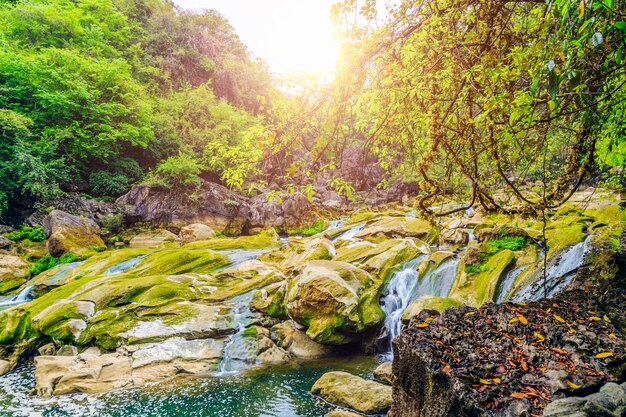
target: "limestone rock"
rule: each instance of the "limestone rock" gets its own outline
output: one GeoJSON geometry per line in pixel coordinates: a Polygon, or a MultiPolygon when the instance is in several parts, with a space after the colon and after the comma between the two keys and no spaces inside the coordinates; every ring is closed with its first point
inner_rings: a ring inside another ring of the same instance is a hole
{"type": "Polygon", "coordinates": [[[15,363],[6,360],[0,359],[0,376],[1,376],[9,372],[15,367],[15,363]]]}
{"type": "Polygon", "coordinates": [[[51,356],[55,355],[56,351],[56,347],[53,343],[49,343],[40,347],[38,350],[39,355],[42,356],[51,356]]]}
{"type": "Polygon", "coordinates": [[[468,243],[469,239],[469,235],[467,231],[462,229],[454,229],[450,230],[445,230],[441,235],[441,239],[444,243],[457,244],[464,244],[468,243]]]}
{"type": "Polygon", "coordinates": [[[430,243],[436,235],[435,230],[431,224],[423,220],[407,217],[382,217],[369,224],[361,231],[357,233],[355,237],[373,242],[380,242],[390,238],[398,238],[411,237],[420,239],[430,243]]]}
{"type": "Polygon", "coordinates": [[[332,261],[310,261],[301,266],[298,273],[290,280],[285,305],[290,317],[299,324],[308,326],[307,335],[318,343],[339,345],[348,343],[353,340],[354,336],[382,322],[384,315],[378,304],[378,291],[383,282],[377,282],[367,272],[348,263],[332,261]]]}
{"type": "Polygon", "coordinates": [[[135,236],[130,240],[129,245],[132,248],[157,248],[167,246],[165,245],[169,243],[173,243],[177,239],[176,235],[166,230],[160,229],[159,230],[142,232],[135,236]]]}
{"type": "Polygon", "coordinates": [[[392,362],[387,362],[378,366],[373,372],[374,377],[383,382],[392,383],[392,362]]]}
{"type": "Polygon", "coordinates": [[[363,378],[344,372],[328,372],[315,382],[311,390],[314,395],[318,395],[329,403],[348,408],[367,414],[378,414],[387,412],[391,406],[392,391],[391,387],[377,382],[364,380],[363,378]]]}
{"type": "Polygon", "coordinates": [[[59,210],[52,210],[43,220],[43,228],[50,236],[47,242],[47,249],[52,256],[59,257],[66,253],[72,253],[79,256],[86,256],[91,255],[97,251],[107,249],[100,236],[100,228],[93,220],[86,218],[75,216],[59,210]]]}
{"type": "Polygon", "coordinates": [[[0,249],[3,249],[9,247],[12,243],[10,240],[3,236],[0,236],[0,249]]]}
{"type": "Polygon", "coordinates": [[[292,320],[279,323],[271,328],[272,332],[276,337],[276,344],[298,358],[307,359],[315,359],[332,355],[332,348],[315,342],[308,337],[305,332],[296,328],[292,320]]]}
{"type": "Polygon", "coordinates": [[[12,255],[4,254],[0,254],[0,294],[3,294],[13,289],[17,288],[26,282],[30,275],[30,268],[28,263],[19,257],[12,255]]]}
{"type": "Polygon", "coordinates": [[[422,296],[411,303],[406,309],[402,315],[401,319],[404,323],[408,323],[411,319],[419,314],[423,310],[427,309],[442,312],[451,307],[460,305],[459,301],[449,298],[444,298],[432,296],[422,296]]]}
{"type": "Polygon", "coordinates": [[[70,345],[62,345],[58,350],[56,354],[56,356],[77,356],[78,354],[78,350],[76,346],[70,345]]]}
{"type": "Polygon", "coordinates": [[[333,410],[325,415],[325,417],[363,417],[361,416],[363,415],[352,412],[344,410],[333,410]]]}
{"type": "Polygon", "coordinates": [[[211,239],[216,237],[214,230],[210,227],[204,224],[199,223],[195,223],[182,227],[179,233],[179,236],[183,244],[197,241],[201,241],[211,239]]]}

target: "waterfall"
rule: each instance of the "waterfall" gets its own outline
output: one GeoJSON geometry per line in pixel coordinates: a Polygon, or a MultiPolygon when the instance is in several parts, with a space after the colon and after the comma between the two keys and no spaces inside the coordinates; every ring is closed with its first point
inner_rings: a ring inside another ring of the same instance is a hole
{"type": "Polygon", "coordinates": [[[233,308],[233,319],[236,332],[229,337],[224,347],[221,360],[218,366],[218,370],[217,375],[223,376],[231,374],[241,368],[247,361],[252,360],[256,357],[255,352],[250,352],[250,348],[245,339],[244,330],[250,325],[253,320],[253,315],[249,308],[250,301],[256,291],[252,291],[232,299],[235,304],[233,308]]]}
{"type": "Polygon", "coordinates": [[[336,241],[340,239],[351,239],[365,227],[365,223],[361,223],[352,227],[338,236],[333,239],[333,241],[336,241]]]}
{"type": "Polygon", "coordinates": [[[499,304],[504,302],[507,296],[515,282],[517,278],[523,271],[529,267],[529,265],[524,265],[515,268],[508,272],[505,277],[498,285],[495,292],[495,302],[499,304]]]}
{"type": "Polygon", "coordinates": [[[564,251],[556,260],[549,265],[546,275],[545,286],[544,283],[543,274],[541,270],[537,273],[532,283],[523,289],[511,299],[514,301],[535,301],[545,297],[551,298],[567,288],[571,283],[576,272],[582,265],[589,248],[590,235],[584,241],[577,244],[564,251]]]}
{"type": "Polygon", "coordinates": [[[31,300],[31,293],[34,285],[29,285],[20,291],[17,295],[6,301],[0,302],[0,307],[10,307],[18,305],[23,304],[31,300]]]}
{"type": "Polygon", "coordinates": [[[420,281],[417,290],[417,296],[430,295],[444,298],[448,296],[456,278],[458,266],[460,261],[457,259],[444,260],[436,269],[429,270],[420,281]]]}
{"type": "Polygon", "coordinates": [[[115,265],[107,269],[104,273],[104,275],[110,275],[119,274],[123,273],[132,268],[136,267],[144,258],[149,255],[145,254],[143,255],[137,256],[115,265]]]}

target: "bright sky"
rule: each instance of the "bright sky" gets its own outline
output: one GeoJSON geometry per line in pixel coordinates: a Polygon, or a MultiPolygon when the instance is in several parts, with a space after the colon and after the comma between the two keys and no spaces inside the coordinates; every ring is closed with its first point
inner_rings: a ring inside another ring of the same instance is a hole
{"type": "Polygon", "coordinates": [[[173,0],[177,4],[188,9],[215,9],[226,17],[242,40],[255,55],[265,60],[274,72],[285,74],[289,72],[317,72],[328,73],[333,67],[339,52],[339,44],[333,35],[335,30],[330,18],[330,7],[339,0],[173,0]]]}

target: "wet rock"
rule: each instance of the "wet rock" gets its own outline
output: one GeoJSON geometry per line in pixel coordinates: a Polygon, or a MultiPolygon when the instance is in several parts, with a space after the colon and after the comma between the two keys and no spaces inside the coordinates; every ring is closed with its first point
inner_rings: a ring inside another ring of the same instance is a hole
{"type": "Polygon", "coordinates": [[[352,409],[367,414],[378,414],[387,412],[391,405],[392,387],[377,382],[364,380],[363,378],[344,372],[328,372],[316,381],[311,390],[314,395],[318,395],[326,401],[332,404],[352,409]]]}
{"type": "Polygon", "coordinates": [[[293,321],[289,320],[273,326],[271,330],[276,339],[276,344],[298,358],[307,359],[314,359],[329,356],[333,353],[332,348],[315,342],[308,337],[305,332],[296,328],[293,321]]]}
{"type": "Polygon", "coordinates": [[[89,256],[100,250],[107,249],[100,236],[100,228],[94,221],[88,218],[75,216],[60,210],[52,210],[43,220],[42,224],[44,229],[49,236],[47,243],[47,249],[52,256],[59,257],[66,253],[72,253],[79,256],[89,256]]]}
{"type": "Polygon", "coordinates": [[[432,296],[423,296],[413,301],[406,309],[402,315],[401,319],[404,323],[408,323],[411,319],[419,314],[422,310],[434,310],[440,312],[442,312],[451,307],[460,305],[459,301],[449,298],[444,298],[432,296]]]}
{"type": "Polygon", "coordinates": [[[10,240],[3,236],[0,236],[0,249],[3,249],[9,247],[12,243],[10,240]]]}
{"type": "Polygon", "coordinates": [[[168,244],[172,243],[178,238],[175,234],[170,232],[166,230],[159,229],[159,230],[143,232],[138,234],[130,240],[129,245],[132,248],[155,248],[164,247],[168,244]]]}
{"type": "Polygon", "coordinates": [[[456,244],[466,244],[469,240],[469,235],[467,231],[460,229],[453,229],[451,230],[445,230],[441,235],[441,241],[445,243],[456,244]]]}
{"type": "Polygon", "coordinates": [[[182,227],[179,233],[179,236],[183,244],[197,241],[201,241],[215,238],[216,234],[212,228],[204,224],[195,223],[182,227]]]}
{"type": "Polygon", "coordinates": [[[381,381],[386,382],[391,384],[393,375],[392,374],[392,362],[387,362],[378,366],[373,372],[374,377],[381,381]]]}
{"type": "Polygon", "coordinates": [[[383,217],[367,224],[363,230],[357,233],[355,237],[373,242],[379,242],[391,238],[400,238],[411,237],[423,240],[429,243],[435,238],[436,234],[432,225],[426,221],[414,218],[404,217],[383,217]]]}
{"type": "Polygon", "coordinates": [[[344,410],[333,410],[325,415],[325,417],[362,417],[362,414],[359,414],[352,412],[344,410]]]}
{"type": "Polygon", "coordinates": [[[30,275],[30,266],[26,261],[17,256],[6,254],[0,254],[0,294],[3,294],[14,289],[19,287],[26,282],[30,275]]]}
{"type": "Polygon", "coordinates": [[[0,376],[1,376],[11,371],[15,366],[13,362],[1,359],[0,360],[0,376]]]}

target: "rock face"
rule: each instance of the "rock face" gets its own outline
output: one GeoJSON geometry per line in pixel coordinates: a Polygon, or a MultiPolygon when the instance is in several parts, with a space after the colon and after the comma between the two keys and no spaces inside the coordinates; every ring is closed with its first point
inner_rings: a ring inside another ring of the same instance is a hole
{"type": "Polygon", "coordinates": [[[601,384],[623,378],[623,370],[626,363],[626,344],[623,333],[613,323],[619,322],[626,300],[626,293],[622,291],[607,293],[601,300],[584,291],[574,291],[554,300],[543,300],[525,305],[505,304],[499,305],[489,304],[479,309],[464,307],[454,307],[441,314],[431,310],[424,310],[412,320],[408,328],[393,342],[394,356],[393,370],[394,384],[392,415],[398,417],[472,417],[498,415],[540,415],[547,403],[564,395],[575,395],[577,389],[588,391],[601,384]]]}
{"type": "Polygon", "coordinates": [[[369,273],[348,263],[332,261],[311,261],[304,264],[294,278],[290,281],[285,300],[285,306],[290,317],[298,323],[307,327],[307,336],[319,343],[341,345],[353,341],[354,336],[382,322],[384,315],[378,304],[378,291],[382,282],[376,282],[369,273]]]}
{"type": "Polygon", "coordinates": [[[100,228],[93,220],[72,215],[59,210],[53,210],[44,218],[42,223],[44,230],[49,236],[47,243],[47,249],[52,256],[59,257],[66,253],[72,253],[79,256],[86,256],[107,248],[100,237],[100,228]]]}
{"type": "Polygon", "coordinates": [[[312,206],[304,195],[284,196],[281,203],[268,201],[266,195],[261,195],[251,198],[244,197],[220,185],[202,180],[197,200],[192,201],[182,194],[163,189],[153,188],[143,185],[137,186],[116,201],[127,207],[126,214],[127,219],[177,227],[182,227],[191,223],[202,223],[214,229],[231,231],[238,233],[252,229],[279,226],[291,227],[314,221],[314,216],[311,215],[312,206]]]}
{"type": "Polygon", "coordinates": [[[357,376],[344,372],[328,372],[315,382],[311,390],[314,395],[318,395],[326,401],[332,404],[352,409],[365,414],[379,414],[387,412],[391,405],[392,387],[372,381],[368,381],[357,376]]]}
{"type": "Polygon", "coordinates": [[[329,356],[333,353],[332,348],[315,342],[308,337],[304,331],[297,329],[292,321],[284,321],[272,327],[272,332],[276,337],[276,344],[280,347],[286,350],[295,357],[305,359],[314,359],[329,356]]]}
{"type": "Polygon", "coordinates": [[[17,256],[6,254],[0,254],[0,294],[3,294],[13,289],[17,288],[26,282],[30,275],[30,271],[29,264],[25,261],[17,256]]]}

